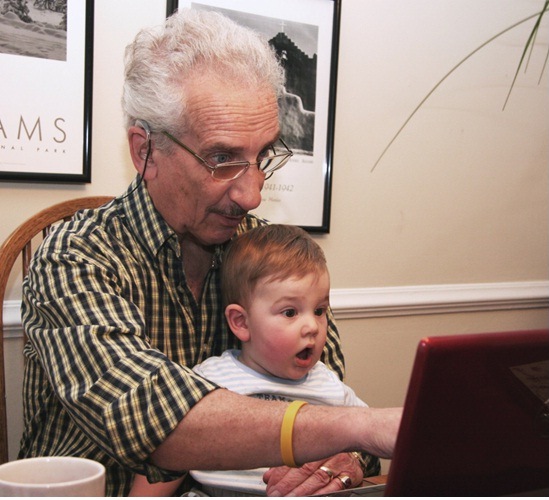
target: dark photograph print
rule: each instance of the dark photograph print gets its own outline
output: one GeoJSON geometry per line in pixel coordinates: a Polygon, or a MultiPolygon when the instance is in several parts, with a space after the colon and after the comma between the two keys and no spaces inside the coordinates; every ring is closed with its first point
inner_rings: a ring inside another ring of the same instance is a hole
{"type": "Polygon", "coordinates": [[[328,233],[330,225],[332,165],[335,116],[335,98],[337,87],[337,67],[340,12],[340,0],[166,0],[166,15],[171,15],[178,9],[187,8],[218,11],[236,22],[257,32],[271,45],[283,68],[286,82],[280,100],[280,135],[294,154],[286,166],[264,183],[261,204],[255,211],[257,215],[272,222],[298,225],[310,232],[328,233]]]}
{"type": "MultiPolygon", "coordinates": [[[[242,25],[247,26],[263,34],[274,48],[285,69],[286,75],[286,82],[285,93],[280,102],[280,113],[284,118],[281,122],[281,134],[289,148],[299,154],[312,155],[314,148],[314,140],[317,70],[318,36],[318,26],[258,15],[250,13],[216,7],[215,9],[242,25]]],[[[193,2],[193,8],[212,10],[212,6],[193,2]]]]}
{"type": "Polygon", "coordinates": [[[65,61],[67,57],[67,0],[0,0],[0,53],[54,60],[65,61]]]}

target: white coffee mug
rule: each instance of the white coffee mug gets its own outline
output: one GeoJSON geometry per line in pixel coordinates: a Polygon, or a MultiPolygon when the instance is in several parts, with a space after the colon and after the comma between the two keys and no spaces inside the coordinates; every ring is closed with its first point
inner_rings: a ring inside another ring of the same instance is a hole
{"type": "Polygon", "coordinates": [[[92,496],[96,497],[105,496],[105,467],[100,463],[87,459],[75,457],[38,457],[18,460],[0,465],[0,496],[25,496],[29,497],[44,496],[92,496]]]}

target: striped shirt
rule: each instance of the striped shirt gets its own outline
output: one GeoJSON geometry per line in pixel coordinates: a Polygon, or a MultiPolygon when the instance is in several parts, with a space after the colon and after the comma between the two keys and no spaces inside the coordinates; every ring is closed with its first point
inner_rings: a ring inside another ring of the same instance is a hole
{"type": "MultiPolygon", "coordinates": [[[[226,350],[221,356],[214,356],[207,359],[202,363],[194,367],[195,372],[210,380],[214,381],[221,386],[238,393],[266,400],[279,400],[286,401],[301,400],[313,404],[333,406],[354,406],[367,407],[366,403],[359,398],[351,388],[343,383],[334,372],[330,370],[320,361],[302,378],[297,380],[284,379],[260,373],[245,365],[238,360],[241,351],[235,349],[226,350]]],[[[203,489],[211,496],[232,496],[227,493],[236,491],[264,496],[266,492],[266,486],[262,478],[267,468],[258,468],[249,470],[205,471],[190,471],[193,478],[200,483],[203,489]]],[[[379,459],[368,455],[363,455],[367,466],[364,471],[365,475],[370,475],[379,471],[379,459]]]]}
{"type": "Polygon", "coordinates": [[[292,401],[296,399],[302,400],[312,404],[319,404],[333,406],[368,406],[355,393],[352,389],[341,381],[333,371],[327,369],[323,362],[318,362],[301,380],[285,379],[260,373],[239,361],[240,350],[232,349],[226,351],[220,356],[212,356],[192,369],[206,379],[213,381],[223,387],[240,394],[253,396],[262,399],[271,400],[292,401]]]}
{"type": "MultiPolygon", "coordinates": [[[[150,480],[169,480],[180,476],[182,471],[170,473],[151,464],[147,457],[168,437],[192,406],[218,386],[193,373],[191,367],[209,357],[238,346],[236,338],[228,332],[221,305],[219,269],[223,246],[216,248],[214,261],[206,278],[200,302],[195,300],[188,286],[181,262],[184,258],[176,235],[155,209],[144,184],[137,187],[134,180],[125,195],[98,209],[81,211],[70,221],[56,227],[36,252],[23,288],[22,319],[29,340],[24,350],[26,361],[24,385],[24,430],[19,457],[68,455],[86,457],[103,463],[107,469],[107,495],[121,496],[128,493],[135,472],[147,475],[150,480]]],[[[322,360],[341,377],[345,368],[337,331],[330,312],[328,340],[322,360]]],[[[239,233],[264,223],[250,214],[241,222],[239,233]]]]}

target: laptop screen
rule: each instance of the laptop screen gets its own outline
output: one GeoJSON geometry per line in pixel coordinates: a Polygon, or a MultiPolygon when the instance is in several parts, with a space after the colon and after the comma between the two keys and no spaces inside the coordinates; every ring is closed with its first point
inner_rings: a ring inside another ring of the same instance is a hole
{"type": "Polygon", "coordinates": [[[403,417],[385,491],[385,495],[408,496],[446,495],[454,496],[519,494],[549,488],[549,330],[432,337],[423,339],[419,344],[406,398],[403,417]]]}

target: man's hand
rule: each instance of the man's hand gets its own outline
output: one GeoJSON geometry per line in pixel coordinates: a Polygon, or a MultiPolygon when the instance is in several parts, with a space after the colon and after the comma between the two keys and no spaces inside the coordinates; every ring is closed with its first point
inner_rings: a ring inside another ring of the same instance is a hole
{"type": "Polygon", "coordinates": [[[265,473],[263,478],[267,485],[267,496],[305,496],[315,494],[325,494],[360,485],[363,478],[363,473],[359,461],[349,453],[342,453],[327,459],[308,463],[299,468],[292,468],[285,466],[271,468],[265,473]]]}

